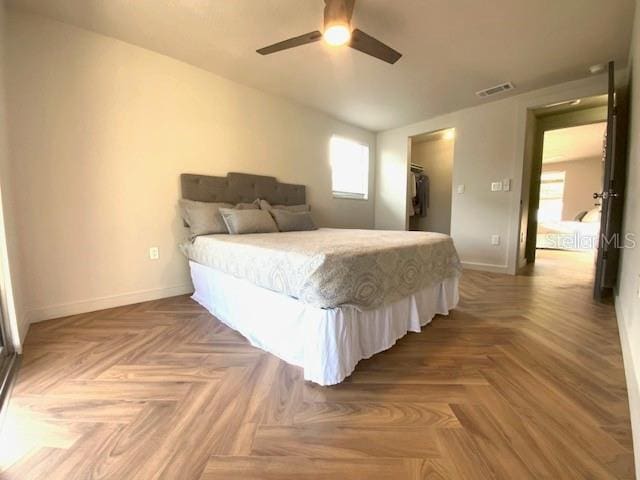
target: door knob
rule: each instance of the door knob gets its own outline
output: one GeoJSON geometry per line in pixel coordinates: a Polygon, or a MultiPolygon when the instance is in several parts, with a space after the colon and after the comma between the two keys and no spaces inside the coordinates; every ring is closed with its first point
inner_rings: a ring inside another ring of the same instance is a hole
{"type": "Polygon", "coordinates": [[[593,199],[603,199],[614,198],[619,196],[617,192],[611,191],[606,191],[601,193],[597,193],[597,192],[593,194],[593,199]]]}

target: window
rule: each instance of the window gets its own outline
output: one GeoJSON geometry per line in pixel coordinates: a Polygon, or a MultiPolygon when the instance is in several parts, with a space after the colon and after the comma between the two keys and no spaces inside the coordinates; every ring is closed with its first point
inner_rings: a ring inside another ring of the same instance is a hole
{"type": "Polygon", "coordinates": [[[341,137],[333,136],[330,141],[330,160],[332,171],[332,189],[334,197],[345,198],[364,199],[368,198],[369,154],[369,149],[368,145],[364,145],[341,137]]]}
{"type": "Polygon", "coordinates": [[[538,214],[538,221],[558,221],[562,220],[563,201],[565,178],[565,172],[554,172],[550,171],[541,173],[541,179],[540,198],[538,214]]]}

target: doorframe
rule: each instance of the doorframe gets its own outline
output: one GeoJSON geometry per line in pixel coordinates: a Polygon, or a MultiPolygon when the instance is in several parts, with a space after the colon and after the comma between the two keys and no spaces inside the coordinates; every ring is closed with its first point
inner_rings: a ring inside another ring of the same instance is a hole
{"type": "Polygon", "coordinates": [[[3,335],[3,351],[0,355],[0,429],[2,426],[10,394],[17,372],[18,367],[20,363],[20,356],[15,353],[11,340],[7,334],[4,325],[3,318],[0,317],[0,335],[3,335]]]}
{"type": "Polygon", "coordinates": [[[0,301],[0,337],[2,341],[2,346],[0,350],[0,429],[2,427],[10,395],[17,373],[21,358],[17,353],[14,347],[14,343],[10,333],[10,328],[7,322],[8,320],[5,306],[6,296],[3,295],[0,301]]]}
{"type": "Polygon", "coordinates": [[[411,217],[409,205],[411,200],[409,196],[410,189],[409,185],[411,174],[411,169],[413,154],[413,149],[414,143],[421,143],[420,138],[440,134],[449,131],[453,131],[453,137],[449,141],[453,142],[453,154],[451,160],[451,188],[450,205],[449,234],[451,234],[453,214],[454,197],[455,193],[454,188],[453,175],[455,160],[455,146],[458,139],[458,131],[456,127],[452,125],[442,127],[407,136],[407,164],[406,179],[407,183],[406,190],[405,221],[405,231],[411,231],[411,217]]]}
{"type": "Polygon", "coordinates": [[[545,114],[534,110],[533,122],[535,120],[533,151],[531,169],[531,176],[529,180],[529,194],[526,237],[525,244],[525,257],[527,265],[535,262],[538,223],[536,214],[539,207],[543,153],[544,149],[544,134],[548,131],[605,122],[607,121],[607,107],[606,102],[601,106],[584,108],[577,107],[573,110],[556,113],[545,114]]]}

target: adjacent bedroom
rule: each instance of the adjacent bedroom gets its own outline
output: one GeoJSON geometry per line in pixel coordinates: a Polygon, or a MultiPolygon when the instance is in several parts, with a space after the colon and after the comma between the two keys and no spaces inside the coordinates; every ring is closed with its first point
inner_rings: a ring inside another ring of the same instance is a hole
{"type": "MultiPolygon", "coordinates": [[[[594,286],[601,240],[612,241],[617,246],[620,238],[608,236],[606,232],[607,225],[602,225],[603,196],[608,194],[605,184],[607,153],[608,99],[606,95],[587,98],[581,98],[537,109],[535,127],[536,131],[530,194],[528,235],[526,257],[528,264],[546,265],[549,269],[557,269],[559,275],[568,268],[572,275],[588,279],[594,286]]],[[[608,222],[608,214],[603,219],[608,222]]]]}
{"type": "Polygon", "coordinates": [[[349,0],[0,0],[0,478],[4,480],[175,479],[622,479],[640,478],[640,205],[640,6],[636,0],[495,1],[489,8],[484,2],[349,0]]]}

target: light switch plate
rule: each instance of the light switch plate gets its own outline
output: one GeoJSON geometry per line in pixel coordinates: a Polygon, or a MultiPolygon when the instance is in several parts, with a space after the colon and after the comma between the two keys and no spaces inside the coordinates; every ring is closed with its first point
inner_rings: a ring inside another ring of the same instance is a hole
{"type": "Polygon", "coordinates": [[[491,191],[493,192],[502,191],[502,182],[492,182],[491,185],[491,191]]]}
{"type": "Polygon", "coordinates": [[[494,245],[499,245],[500,243],[500,235],[492,235],[491,240],[491,244],[494,245]]]}
{"type": "Polygon", "coordinates": [[[151,260],[155,260],[159,259],[159,248],[157,247],[150,247],[149,250],[149,257],[151,260]]]}
{"type": "Polygon", "coordinates": [[[465,192],[465,185],[463,184],[461,184],[457,186],[457,193],[460,194],[464,194],[465,192]]]}
{"type": "Polygon", "coordinates": [[[507,178],[504,178],[502,182],[502,190],[507,192],[511,190],[511,179],[507,178]]]}

